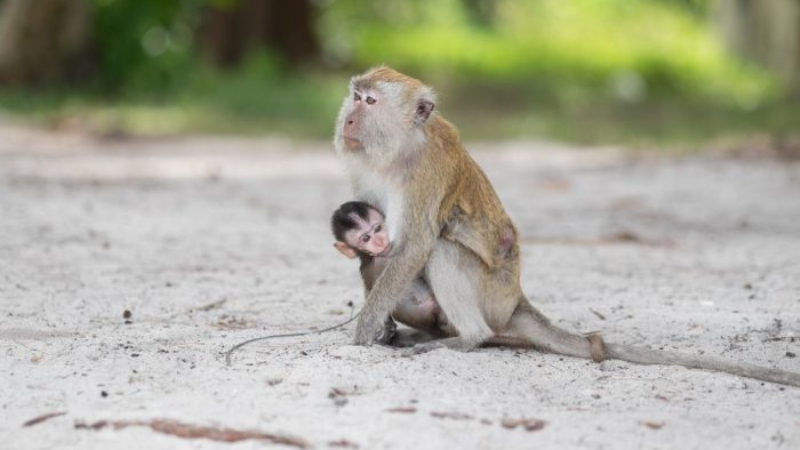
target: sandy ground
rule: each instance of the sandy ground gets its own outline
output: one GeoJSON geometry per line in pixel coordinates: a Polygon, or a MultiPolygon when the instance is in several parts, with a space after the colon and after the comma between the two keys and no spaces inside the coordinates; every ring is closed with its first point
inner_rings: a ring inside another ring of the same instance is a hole
{"type": "MultiPolygon", "coordinates": [[[[328,143],[297,143],[276,139],[189,138],[151,141],[97,141],[77,135],[45,133],[1,126],[0,143],[0,449],[286,448],[507,449],[800,449],[800,389],[695,370],[607,362],[602,364],[519,349],[484,349],[466,354],[442,350],[408,358],[392,348],[350,346],[352,325],[329,333],[259,342],[242,348],[227,368],[222,354],[234,344],[253,337],[323,328],[345,320],[362,301],[356,264],[334,252],[327,222],[330,212],[350,195],[342,170],[328,143]],[[64,413],[26,427],[25,422],[49,413],[64,413]]],[[[579,331],[602,330],[610,341],[714,355],[800,372],[800,319],[800,164],[704,155],[684,158],[633,157],[611,149],[572,149],[544,143],[517,142],[469,146],[492,180],[524,238],[523,286],[531,299],[560,326],[579,331]]]]}

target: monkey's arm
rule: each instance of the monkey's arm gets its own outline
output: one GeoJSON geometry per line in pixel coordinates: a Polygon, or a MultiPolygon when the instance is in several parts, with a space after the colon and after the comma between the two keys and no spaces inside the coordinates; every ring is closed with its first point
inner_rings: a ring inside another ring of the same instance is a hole
{"type": "Polygon", "coordinates": [[[369,345],[375,342],[386,317],[392,312],[408,293],[412,284],[426,264],[440,232],[436,219],[438,207],[429,200],[415,204],[413,201],[408,201],[402,235],[395,245],[387,265],[376,281],[373,287],[367,296],[356,330],[354,342],[360,345],[369,345]],[[421,213],[428,210],[428,214],[421,213]]]}

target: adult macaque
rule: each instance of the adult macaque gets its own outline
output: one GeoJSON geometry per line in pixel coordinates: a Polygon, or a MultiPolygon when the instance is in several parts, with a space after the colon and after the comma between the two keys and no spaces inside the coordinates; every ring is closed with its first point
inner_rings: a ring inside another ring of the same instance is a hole
{"type": "Polygon", "coordinates": [[[415,350],[424,351],[443,346],[467,352],[494,336],[509,336],[521,339],[544,351],[597,360],[611,358],[646,364],[672,364],[719,371],[775,382],[800,386],[800,374],[748,365],[614,344],[604,344],[598,335],[586,337],[556,327],[527,300],[520,287],[520,255],[517,231],[486,176],[463,147],[455,127],[434,111],[436,99],[432,90],[417,80],[386,67],[377,67],[351,79],[349,92],[340,110],[335,130],[334,145],[347,167],[357,199],[374,205],[385,214],[391,247],[385,267],[369,291],[355,331],[355,344],[373,344],[382,332],[384,322],[408,294],[419,274],[423,274],[456,335],[416,345],[415,350]]]}

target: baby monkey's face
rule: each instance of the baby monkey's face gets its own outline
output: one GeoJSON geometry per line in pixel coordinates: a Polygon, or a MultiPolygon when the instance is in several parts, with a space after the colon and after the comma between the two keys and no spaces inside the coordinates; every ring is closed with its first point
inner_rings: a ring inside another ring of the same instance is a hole
{"type": "Polygon", "coordinates": [[[370,209],[366,220],[354,215],[352,216],[357,226],[346,232],[345,235],[346,243],[352,248],[371,256],[385,256],[390,248],[389,237],[384,225],[384,218],[382,214],[374,209],[370,209]]]}

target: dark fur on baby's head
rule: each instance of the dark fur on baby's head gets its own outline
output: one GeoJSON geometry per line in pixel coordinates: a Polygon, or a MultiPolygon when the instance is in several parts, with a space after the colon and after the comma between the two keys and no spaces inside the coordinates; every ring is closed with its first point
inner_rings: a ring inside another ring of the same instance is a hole
{"type": "Polygon", "coordinates": [[[333,234],[336,240],[341,242],[345,242],[344,234],[348,231],[354,229],[357,225],[351,216],[353,214],[367,221],[370,209],[377,209],[365,202],[355,201],[351,201],[343,204],[333,213],[331,220],[331,226],[333,234]]]}

